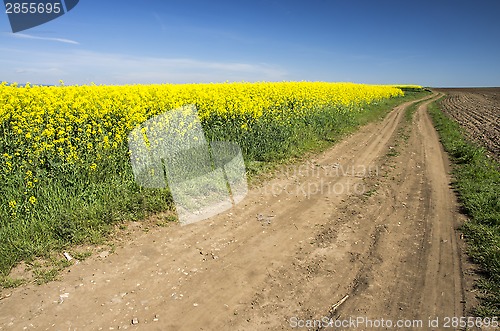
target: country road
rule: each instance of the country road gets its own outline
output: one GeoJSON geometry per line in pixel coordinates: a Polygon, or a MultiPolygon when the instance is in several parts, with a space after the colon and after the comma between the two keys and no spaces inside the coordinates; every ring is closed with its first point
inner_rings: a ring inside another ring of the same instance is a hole
{"type": "MultiPolygon", "coordinates": [[[[29,285],[8,291],[0,303],[0,330],[212,330],[263,330],[318,329],[327,325],[308,325],[312,320],[330,322],[358,319],[362,323],[351,329],[370,330],[367,321],[405,321],[408,329],[442,329],[446,317],[466,316],[469,297],[464,275],[463,244],[457,229],[462,220],[450,182],[448,161],[426,110],[427,105],[440,96],[434,93],[416,109],[412,122],[405,120],[405,112],[412,102],[396,107],[382,121],[369,124],[326,151],[301,163],[279,169],[273,178],[251,189],[247,197],[234,208],[208,220],[184,226],[176,224],[144,230],[138,222],[129,225],[131,233],[111,254],[97,254],[67,269],[59,280],[41,286],[29,285]],[[439,318],[440,327],[429,327],[428,322],[439,318]]],[[[340,330],[353,326],[345,324],[340,330]]]]}

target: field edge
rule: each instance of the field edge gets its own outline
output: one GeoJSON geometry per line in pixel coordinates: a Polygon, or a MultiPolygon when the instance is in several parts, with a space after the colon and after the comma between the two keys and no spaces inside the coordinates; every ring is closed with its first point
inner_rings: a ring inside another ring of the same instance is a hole
{"type": "Polygon", "coordinates": [[[488,157],[485,149],[467,139],[463,129],[456,121],[445,115],[439,103],[441,98],[429,105],[428,109],[445,151],[449,154],[452,164],[453,186],[458,196],[462,211],[468,218],[460,229],[466,241],[466,250],[469,257],[479,268],[475,275],[477,279],[474,285],[474,291],[478,292],[479,305],[472,307],[471,313],[483,317],[500,317],[500,214],[497,189],[500,185],[500,164],[488,157]],[[497,201],[495,205],[495,195],[497,201]]]}

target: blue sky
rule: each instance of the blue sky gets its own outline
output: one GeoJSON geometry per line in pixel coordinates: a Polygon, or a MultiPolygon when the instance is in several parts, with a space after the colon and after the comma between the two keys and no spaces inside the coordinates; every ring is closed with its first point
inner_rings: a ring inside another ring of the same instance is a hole
{"type": "Polygon", "coordinates": [[[492,0],[465,1],[457,0],[386,1],[336,0],[282,1],[152,0],[80,0],[79,4],[67,14],[40,26],[13,34],[4,10],[0,14],[0,81],[43,84],[57,84],[61,79],[67,84],[129,84],[243,81],[344,81],[373,84],[409,83],[430,86],[500,86],[500,1],[492,0]]]}

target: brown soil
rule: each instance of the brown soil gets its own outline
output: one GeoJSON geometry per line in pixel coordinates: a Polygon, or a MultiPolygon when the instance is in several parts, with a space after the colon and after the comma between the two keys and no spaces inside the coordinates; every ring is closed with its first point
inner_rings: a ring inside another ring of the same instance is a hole
{"type": "Polygon", "coordinates": [[[445,112],[457,121],[461,126],[465,128],[470,138],[482,145],[487,149],[496,160],[500,162],[500,88],[459,88],[453,89],[436,89],[446,93],[446,95],[442,103],[445,112]]]}
{"type": "MultiPolygon", "coordinates": [[[[442,329],[446,317],[467,316],[467,305],[475,303],[463,275],[468,267],[461,253],[462,242],[456,228],[462,222],[450,183],[447,159],[426,111],[428,100],[417,109],[412,123],[405,124],[404,113],[407,104],[397,107],[381,122],[367,125],[334,147],[306,162],[278,171],[275,178],[251,190],[243,202],[227,212],[207,220],[185,226],[173,225],[153,228],[148,232],[133,230],[129,241],[116,247],[114,253],[92,257],[68,269],[60,280],[40,286],[30,285],[8,291],[0,302],[0,330],[186,330],[288,330],[307,319],[342,321],[351,318],[367,318],[373,321],[423,320],[423,329],[442,329]],[[438,318],[440,325],[436,328],[428,328],[428,320],[438,318]]],[[[366,324],[359,324],[355,329],[371,329],[366,324]]],[[[319,329],[317,323],[306,329],[319,329]]]]}

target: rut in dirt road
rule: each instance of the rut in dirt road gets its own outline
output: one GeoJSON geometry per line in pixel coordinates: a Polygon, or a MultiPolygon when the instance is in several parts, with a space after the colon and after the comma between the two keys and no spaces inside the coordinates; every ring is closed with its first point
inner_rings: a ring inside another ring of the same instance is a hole
{"type": "Polygon", "coordinates": [[[356,279],[365,285],[362,289],[356,288],[350,300],[338,311],[352,317],[364,316],[374,320],[382,319],[422,321],[424,327],[428,325],[428,321],[438,318],[441,322],[446,317],[465,316],[465,311],[461,264],[461,254],[458,244],[459,236],[456,230],[459,224],[456,199],[450,187],[450,179],[448,175],[448,162],[425,107],[432,101],[426,101],[416,111],[407,142],[401,149],[401,153],[394,161],[394,169],[388,173],[388,177],[381,181],[379,193],[367,207],[369,212],[376,217],[375,224],[384,229],[375,233],[372,247],[363,258],[365,265],[356,279]]]}
{"type": "Polygon", "coordinates": [[[30,286],[13,290],[8,297],[0,301],[0,330],[30,328],[40,330],[136,329],[141,330],[289,330],[295,321],[325,317],[341,318],[361,316],[389,319],[426,319],[441,316],[463,316],[462,279],[456,233],[456,206],[447,175],[447,162],[423,104],[416,113],[407,142],[396,143],[401,135],[407,103],[395,108],[382,122],[369,124],[331,149],[302,164],[288,167],[262,186],[252,189],[244,201],[229,211],[205,221],[182,227],[175,225],[142,233],[138,231],[132,241],[116,248],[115,253],[101,259],[89,259],[72,267],[62,280],[38,287],[30,286]],[[330,308],[346,296],[350,295],[334,313],[330,308]],[[395,150],[400,156],[386,156],[395,150]]]}

